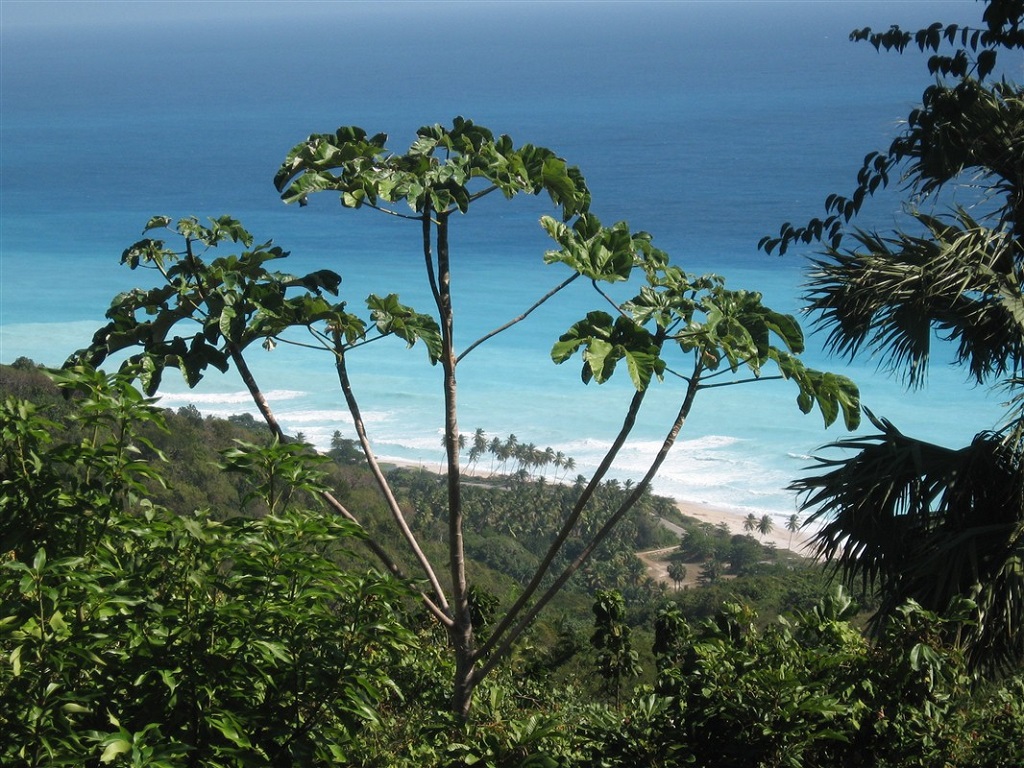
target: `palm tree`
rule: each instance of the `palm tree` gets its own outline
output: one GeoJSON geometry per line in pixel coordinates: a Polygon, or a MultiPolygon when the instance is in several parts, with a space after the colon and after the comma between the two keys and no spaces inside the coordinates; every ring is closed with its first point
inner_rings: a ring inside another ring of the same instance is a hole
{"type": "Polygon", "coordinates": [[[554,457],[553,464],[557,475],[557,470],[564,468],[566,458],[564,453],[561,451],[556,451],[554,457]]]}
{"type": "Polygon", "coordinates": [[[757,532],[763,537],[768,536],[774,529],[774,522],[769,514],[765,514],[757,521],[757,532]]]}
{"type": "Polygon", "coordinates": [[[786,523],[786,527],[790,534],[787,548],[792,550],[792,541],[793,535],[801,528],[801,522],[799,514],[794,513],[789,516],[786,523]]]}
{"type": "Polygon", "coordinates": [[[930,610],[941,612],[964,598],[976,605],[971,622],[960,630],[972,664],[982,668],[1007,665],[1024,656],[1024,632],[1020,628],[1024,589],[1020,563],[1024,557],[1024,444],[996,433],[980,433],[967,448],[953,450],[902,435],[890,422],[872,418],[881,433],[839,442],[837,446],[858,451],[853,457],[821,462],[825,473],[800,479],[793,487],[805,494],[805,507],[815,507],[808,522],[822,524],[815,538],[815,550],[847,581],[880,586],[881,601],[875,624],[912,598],[930,610]]]}
{"type": "Polygon", "coordinates": [[[477,428],[474,433],[473,442],[468,455],[468,463],[471,468],[477,463],[480,457],[486,452],[488,444],[484,430],[481,428],[477,428]]]}
{"type": "Polygon", "coordinates": [[[514,457],[517,462],[517,472],[521,473],[525,476],[529,475],[531,469],[534,465],[535,457],[537,449],[534,443],[520,444],[515,449],[514,457]]]}
{"type": "Polygon", "coordinates": [[[495,470],[495,462],[501,460],[503,449],[503,443],[498,436],[493,437],[488,445],[487,450],[491,455],[491,464],[490,473],[493,477],[495,470]]]}
{"type": "Polygon", "coordinates": [[[570,472],[574,471],[576,467],[576,463],[573,457],[568,456],[564,459],[563,466],[563,470],[562,480],[564,481],[567,476],[570,472]]]}
{"type": "Polygon", "coordinates": [[[545,448],[543,452],[538,455],[538,459],[542,462],[539,466],[546,468],[550,466],[554,466],[557,467],[557,455],[554,449],[550,446],[545,448]]]}
{"type": "MultiPolygon", "coordinates": [[[[952,631],[975,667],[984,671],[1024,660],[1024,423],[1024,294],[1020,268],[1024,260],[1024,151],[1024,88],[1006,79],[986,80],[999,52],[1019,56],[1024,9],[1019,5],[986,3],[984,35],[968,35],[969,26],[936,27],[932,34],[955,48],[951,56],[937,49],[928,66],[937,74],[901,133],[884,152],[868,154],[851,197],[832,195],[825,205],[829,215],[804,227],[784,226],[780,238],[761,241],[767,249],[816,240],[826,247],[812,265],[807,299],[832,350],[850,358],[866,350],[913,387],[924,382],[936,337],[953,342],[956,361],[976,383],[1009,389],[1011,410],[1005,427],[998,432],[980,431],[969,445],[955,451],[902,434],[891,422],[869,415],[879,433],[834,444],[851,453],[839,459],[819,459],[818,474],[800,479],[793,487],[804,494],[803,508],[813,510],[808,522],[820,523],[814,547],[846,581],[878,588],[881,597],[876,626],[911,598],[934,611],[963,616],[965,606],[973,606],[969,619],[952,631]],[[909,227],[883,233],[856,231],[853,248],[843,247],[843,228],[870,194],[896,177],[911,201],[909,227]]],[[[922,33],[915,37],[895,28],[883,33],[860,32],[857,36],[885,49],[903,50],[908,43],[930,53],[922,33]]]]}
{"type": "Polygon", "coordinates": [[[753,513],[749,513],[744,520],[743,528],[746,533],[751,534],[758,526],[758,518],[753,513]]]}
{"type": "Polygon", "coordinates": [[[667,575],[673,582],[677,591],[680,585],[686,578],[687,574],[687,570],[686,566],[678,562],[674,561],[669,563],[667,570],[667,575]]]}

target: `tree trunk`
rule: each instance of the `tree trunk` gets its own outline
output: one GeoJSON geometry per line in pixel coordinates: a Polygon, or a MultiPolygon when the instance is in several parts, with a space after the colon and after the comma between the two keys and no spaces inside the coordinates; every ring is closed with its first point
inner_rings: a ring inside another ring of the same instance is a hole
{"type": "Polygon", "coordinates": [[[455,654],[456,668],[452,698],[452,710],[461,721],[465,722],[468,718],[472,703],[472,696],[476,681],[474,673],[476,653],[465,564],[461,486],[459,431],[457,416],[457,382],[456,373],[457,359],[454,340],[454,312],[452,302],[448,234],[448,214],[438,212],[436,223],[436,300],[442,337],[441,365],[443,369],[445,409],[445,439],[447,466],[449,561],[452,595],[451,606],[453,623],[449,631],[455,654]]]}

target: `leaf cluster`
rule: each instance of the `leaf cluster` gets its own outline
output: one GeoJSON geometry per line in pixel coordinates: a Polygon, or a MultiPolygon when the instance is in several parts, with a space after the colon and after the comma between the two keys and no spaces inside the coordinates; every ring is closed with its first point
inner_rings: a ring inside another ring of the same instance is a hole
{"type": "Polygon", "coordinates": [[[148,393],[156,392],[166,367],[179,368],[187,384],[194,388],[210,365],[224,373],[233,364],[244,367],[240,354],[255,341],[261,341],[265,349],[273,349],[287,331],[295,328],[308,330],[313,345],[330,350],[350,348],[366,342],[368,325],[376,326],[377,338],[394,335],[411,345],[422,338],[433,361],[438,358],[440,343],[436,321],[401,304],[396,295],[367,297],[368,321],[346,311],[346,302],[330,302],[326,296],[337,296],[342,277],[328,269],[297,276],[269,270],[266,263],[287,257],[287,253],[269,242],[253,247],[253,237],[237,221],[224,216],[203,227],[195,218],[182,219],[172,228],[168,217],[155,217],[147,223],[146,230],[165,228],[184,239],[183,251],[171,250],[164,240],[144,239],[125,250],[121,261],[132,268],[147,267],[159,271],[163,283],[149,289],[136,289],[116,296],[106,314],[110,322],[96,332],[90,346],[70,358],[98,367],[112,354],[140,346],[144,350],[128,357],[123,367],[134,371],[148,393]],[[205,260],[202,256],[224,243],[239,243],[249,250],[205,260]],[[188,325],[199,326],[191,334],[188,325]]]}
{"type": "Polygon", "coordinates": [[[805,414],[817,406],[827,426],[841,416],[850,430],[859,424],[859,391],[847,377],[807,368],[798,357],[804,348],[803,334],[795,318],[764,306],[760,292],[727,289],[722,278],[716,275],[694,276],[669,263],[667,254],[653,247],[648,233],[630,233],[624,222],[605,229],[591,213],[569,227],[548,218],[541,221],[561,248],[546,255],[547,262],[563,262],[594,283],[623,281],[636,269],[645,277],[637,295],[609,311],[593,310],[564,333],[552,348],[551,357],[560,364],[580,353],[583,383],[608,381],[622,362],[636,390],[641,391],[670,372],[688,382],[694,394],[701,389],[750,381],[733,379],[720,384],[703,380],[744,371],[759,380],[766,365],[774,364],[780,376],[798,386],[797,405],[805,414]],[[693,370],[677,371],[668,351],[676,350],[693,370]]]}
{"type": "Polygon", "coordinates": [[[805,225],[783,224],[777,237],[765,236],[758,245],[767,252],[785,253],[792,244],[825,243],[837,250],[844,236],[844,226],[859,214],[865,201],[879,189],[888,186],[892,178],[898,178],[915,197],[924,198],[940,190],[952,178],[974,174],[996,177],[996,188],[1004,184],[1019,218],[1020,167],[1013,159],[1020,157],[1020,121],[1013,117],[1019,110],[1019,87],[1007,82],[988,83],[985,79],[994,71],[999,50],[1013,52],[1024,48],[1024,8],[1019,0],[986,0],[982,28],[936,23],[913,33],[894,26],[880,33],[867,28],[852,31],[852,41],[867,41],[876,48],[902,53],[909,47],[933,52],[928,61],[928,70],[937,80],[922,93],[922,105],[909,114],[905,129],[884,152],[872,151],[865,156],[854,191],[850,195],[830,194],[825,201],[825,218],[815,218],[805,225]],[[939,53],[943,44],[954,48],[951,53],[939,53]]]}
{"type": "Polygon", "coordinates": [[[547,149],[531,145],[515,148],[509,136],[495,136],[489,129],[457,116],[450,129],[437,124],[420,128],[407,154],[395,155],[386,150],[387,135],[380,133],[368,138],[365,130],[355,126],[342,127],[332,134],[315,134],[291,150],[273,180],[284,201],[305,204],[310,194],[325,191],[339,192],[342,205],[351,208],[366,206],[385,210],[384,206],[405,201],[412,212],[421,213],[428,210],[444,216],[456,210],[465,214],[474,200],[497,190],[508,199],[521,192],[536,195],[545,190],[567,219],[588,209],[591,196],[579,171],[547,149]]]}

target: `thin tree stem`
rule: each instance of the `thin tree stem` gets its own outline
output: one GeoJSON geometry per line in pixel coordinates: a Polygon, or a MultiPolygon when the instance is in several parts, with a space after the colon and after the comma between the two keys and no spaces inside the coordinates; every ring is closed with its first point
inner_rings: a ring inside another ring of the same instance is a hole
{"type": "Polygon", "coordinates": [[[455,652],[456,668],[452,704],[453,712],[463,721],[468,718],[474,685],[474,639],[466,574],[463,532],[463,516],[459,454],[459,430],[457,418],[457,384],[456,373],[457,359],[454,348],[454,312],[452,302],[448,227],[449,217],[447,213],[439,215],[436,223],[437,263],[436,298],[442,336],[442,352],[440,360],[443,369],[445,412],[445,441],[447,464],[449,563],[452,586],[452,613],[454,624],[449,631],[455,652]]]}
{"type": "Polygon", "coordinates": [[[447,626],[452,623],[448,615],[449,607],[446,600],[444,591],[429,561],[408,524],[404,514],[372,450],[365,427],[365,423],[351,385],[340,331],[335,331],[334,340],[337,372],[341,388],[354,424],[354,428],[368,465],[402,536],[414,554],[435,593],[440,608],[434,613],[447,626]]]}
{"type": "Polygon", "coordinates": [[[551,298],[569,285],[579,277],[580,273],[575,273],[551,290],[520,315],[512,319],[468,345],[458,356],[457,362],[461,362],[471,351],[488,340],[521,322],[551,298]]]}
{"type": "Polygon", "coordinates": [[[440,310],[441,304],[440,293],[434,266],[431,242],[431,228],[432,220],[430,214],[431,210],[429,201],[425,204],[421,222],[422,245],[428,281],[435,304],[440,310]]]}
{"type": "Polygon", "coordinates": [[[687,387],[680,409],[655,458],[642,479],[611,517],[607,520],[577,557],[563,571],[541,596],[519,620],[515,627],[507,633],[500,644],[495,647],[486,660],[476,671],[477,682],[485,677],[508,652],[540,612],[561,589],[568,580],[587,560],[613,529],[645,493],[665,460],[690,412],[696,395],[700,388],[699,384],[702,365],[698,357],[695,366],[695,370],[687,387]]]}
{"type": "MultiPolygon", "coordinates": [[[[518,615],[536,592],[557,556],[596,490],[611,467],[618,453],[625,443],[635,424],[635,420],[647,392],[647,389],[635,391],[619,432],[595,473],[577,500],[574,507],[551,544],[544,558],[536,570],[528,585],[492,632],[480,650],[481,657],[490,654],[501,640],[502,636],[516,620],[518,615]]],[[[510,644],[502,643],[503,648],[510,644]]]]}

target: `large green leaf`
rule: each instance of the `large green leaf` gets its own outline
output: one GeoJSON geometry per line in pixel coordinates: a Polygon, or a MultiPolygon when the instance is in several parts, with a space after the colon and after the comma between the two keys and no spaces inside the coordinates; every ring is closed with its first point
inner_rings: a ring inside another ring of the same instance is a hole
{"type": "Polygon", "coordinates": [[[393,334],[406,341],[411,348],[417,340],[422,340],[426,346],[431,363],[436,363],[440,358],[442,351],[442,340],[439,326],[433,317],[419,313],[400,303],[396,294],[390,294],[385,297],[370,295],[367,299],[367,305],[370,310],[372,319],[380,333],[386,335],[393,334]]]}
{"type": "Polygon", "coordinates": [[[619,361],[625,360],[630,377],[637,390],[645,390],[653,376],[661,377],[666,366],[660,355],[660,347],[653,336],[645,329],[627,317],[619,316],[614,319],[607,313],[595,310],[571,327],[552,348],[551,356],[555,363],[562,364],[582,348],[583,365],[581,375],[586,384],[592,379],[603,384],[612,376],[619,361]]]}
{"type": "Polygon", "coordinates": [[[581,275],[594,280],[609,282],[618,282],[628,280],[635,265],[636,244],[633,235],[624,221],[609,227],[603,227],[595,215],[587,213],[577,218],[571,227],[548,216],[541,217],[541,225],[553,240],[561,246],[560,250],[547,252],[544,259],[548,263],[565,263],[581,275]]]}

